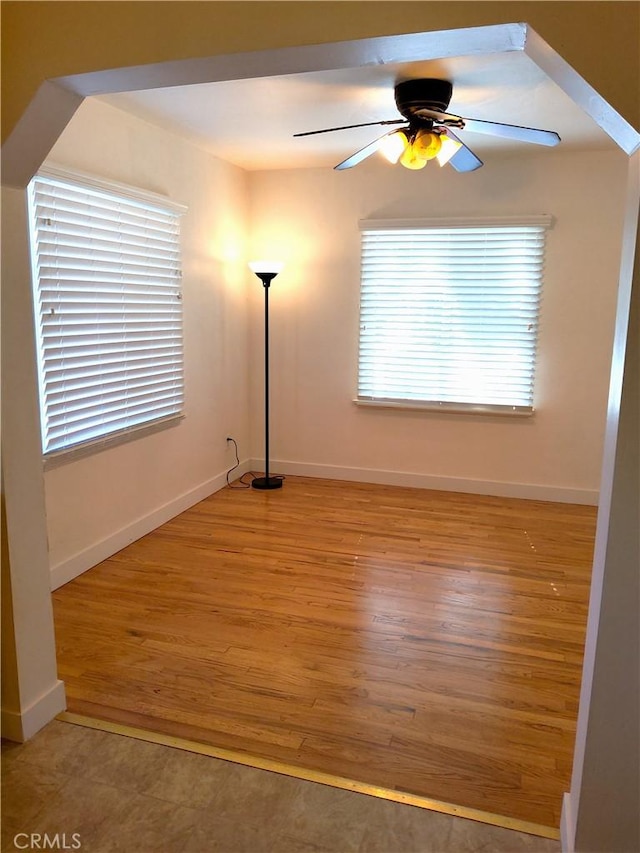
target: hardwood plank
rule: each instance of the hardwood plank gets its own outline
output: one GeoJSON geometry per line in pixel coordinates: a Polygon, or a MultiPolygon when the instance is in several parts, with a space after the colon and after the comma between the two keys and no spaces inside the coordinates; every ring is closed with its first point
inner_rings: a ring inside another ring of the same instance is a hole
{"type": "Polygon", "coordinates": [[[71,711],[341,777],[557,828],[563,791],[568,789],[580,682],[596,512],[590,507],[291,477],[277,493],[224,489],[53,593],[59,663],[71,711]]]}

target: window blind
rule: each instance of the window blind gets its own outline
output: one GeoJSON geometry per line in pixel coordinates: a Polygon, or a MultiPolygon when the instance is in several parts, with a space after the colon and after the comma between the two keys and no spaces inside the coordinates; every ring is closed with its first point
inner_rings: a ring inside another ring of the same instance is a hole
{"type": "Polygon", "coordinates": [[[423,226],[362,224],[362,249],[358,401],[429,406],[441,408],[480,408],[525,413],[532,411],[539,309],[544,256],[545,233],[551,218],[540,217],[528,223],[446,224],[423,226]]]}
{"type": "Polygon", "coordinates": [[[32,180],[29,191],[32,254],[44,453],[52,453],[180,414],[183,403],[183,376],[181,274],[178,207],[104,187],[41,174],[32,180]]]}

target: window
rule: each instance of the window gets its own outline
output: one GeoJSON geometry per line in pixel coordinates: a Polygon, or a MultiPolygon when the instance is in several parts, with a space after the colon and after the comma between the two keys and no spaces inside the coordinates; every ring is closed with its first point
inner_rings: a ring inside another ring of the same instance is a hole
{"type": "Polygon", "coordinates": [[[179,238],[179,217],[185,209],[163,198],[83,176],[72,176],[61,170],[48,170],[35,177],[28,188],[41,406],[43,449],[46,455],[113,440],[116,436],[180,417],[183,403],[183,379],[181,269],[179,238]]]}
{"type": "Polygon", "coordinates": [[[529,414],[533,411],[533,388],[545,234],[552,221],[548,216],[521,221],[362,222],[362,254],[358,402],[372,404],[529,414]]]}

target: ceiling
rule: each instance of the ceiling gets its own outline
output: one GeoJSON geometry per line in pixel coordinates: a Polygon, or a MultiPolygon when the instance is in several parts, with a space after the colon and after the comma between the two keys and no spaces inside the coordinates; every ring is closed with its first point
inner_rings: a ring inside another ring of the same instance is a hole
{"type": "MultiPolygon", "coordinates": [[[[100,99],[195,142],[219,157],[248,170],[321,167],[330,167],[383,134],[388,128],[368,127],[294,139],[294,133],[342,125],[398,118],[393,95],[394,82],[402,78],[436,77],[449,80],[455,85],[449,111],[466,117],[555,130],[563,140],[557,150],[573,148],[616,149],[614,142],[521,50],[505,53],[382,65],[201,84],[104,96],[100,99]]],[[[553,151],[524,143],[516,143],[466,131],[460,133],[466,145],[481,156],[495,149],[553,151]]]]}

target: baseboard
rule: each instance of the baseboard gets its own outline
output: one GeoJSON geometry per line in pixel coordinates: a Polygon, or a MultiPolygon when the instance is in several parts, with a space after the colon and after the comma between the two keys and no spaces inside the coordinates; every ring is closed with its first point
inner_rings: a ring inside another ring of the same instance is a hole
{"type": "MultiPolygon", "coordinates": [[[[296,462],[288,460],[271,460],[270,471],[276,473],[388,485],[406,486],[419,488],[545,501],[590,505],[598,505],[598,494],[597,490],[576,489],[535,484],[514,483],[435,476],[415,473],[375,469],[369,469],[296,462]]],[[[265,461],[253,459],[250,467],[263,471],[265,461]]]]}
{"type": "Polygon", "coordinates": [[[20,743],[29,739],[54,718],[66,709],[66,699],[63,681],[56,680],[52,687],[27,708],[19,712],[2,709],[1,714],[1,733],[3,738],[20,743]]]}
{"type": "MultiPolygon", "coordinates": [[[[55,590],[160,526],[222,488],[226,485],[226,471],[192,489],[135,521],[111,535],[56,565],[51,568],[51,589],[55,590]]],[[[250,469],[249,461],[245,460],[234,470],[232,480],[237,479],[250,469]]]]}
{"type": "Polygon", "coordinates": [[[573,818],[573,812],[571,802],[571,797],[570,793],[564,793],[563,798],[561,814],[560,831],[561,847],[562,853],[574,853],[574,848],[575,828],[573,818]]]}

